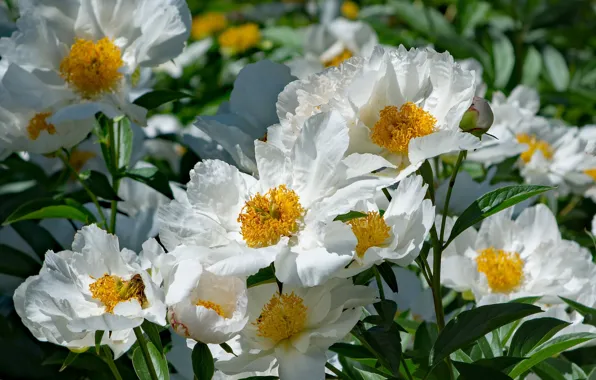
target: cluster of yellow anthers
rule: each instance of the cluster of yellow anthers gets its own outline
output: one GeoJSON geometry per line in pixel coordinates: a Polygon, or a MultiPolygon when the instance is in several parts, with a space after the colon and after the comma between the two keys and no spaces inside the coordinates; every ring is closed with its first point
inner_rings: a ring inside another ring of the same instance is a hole
{"type": "Polygon", "coordinates": [[[509,293],[517,289],[523,280],[523,269],[524,263],[518,252],[507,252],[501,249],[497,249],[490,247],[479,252],[479,256],[476,258],[477,268],[478,272],[485,274],[490,288],[493,292],[500,293],[509,293]]]}
{"type": "Polygon", "coordinates": [[[104,274],[104,275],[88,286],[93,298],[99,300],[105,307],[106,312],[113,313],[115,307],[120,303],[136,298],[143,307],[147,300],[144,292],[145,286],[139,274],[134,275],[130,280],[126,281],[115,275],[104,274]]]}
{"type": "Polygon", "coordinates": [[[289,294],[275,294],[263,308],[259,317],[254,325],[257,327],[259,336],[267,338],[276,343],[289,338],[299,333],[304,329],[307,317],[307,309],[301,297],[293,292],[289,294]]]}

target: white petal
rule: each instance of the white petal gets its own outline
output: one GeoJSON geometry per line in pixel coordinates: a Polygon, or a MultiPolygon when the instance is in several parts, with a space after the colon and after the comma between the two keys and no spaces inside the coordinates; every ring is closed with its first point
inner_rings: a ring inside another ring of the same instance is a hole
{"type": "Polygon", "coordinates": [[[418,163],[430,158],[447,153],[474,149],[480,147],[480,140],[474,136],[470,134],[457,131],[438,131],[426,136],[412,139],[409,144],[408,154],[409,158],[412,163],[418,163]]]}

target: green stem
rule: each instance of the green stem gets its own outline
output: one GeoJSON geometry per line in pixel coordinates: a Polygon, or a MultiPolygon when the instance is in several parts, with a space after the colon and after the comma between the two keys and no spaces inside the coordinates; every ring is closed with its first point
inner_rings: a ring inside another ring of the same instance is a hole
{"type": "Polygon", "coordinates": [[[344,374],[337,368],[331,364],[326,362],[325,367],[328,369],[336,375],[339,379],[345,378],[344,374]]]}
{"type": "Polygon", "coordinates": [[[148,349],[147,342],[140,327],[135,327],[133,330],[135,334],[143,355],[149,371],[150,375],[153,380],[159,380],[158,378],[148,349]]]}
{"type": "Polygon", "coordinates": [[[78,172],[73,168],[68,159],[64,154],[58,152],[58,156],[61,160],[67,169],[68,168],[72,173],[72,174],[82,186],[87,193],[97,209],[100,217],[105,228],[108,228],[107,221],[105,215],[101,206],[100,205],[96,196],[81,178],[78,172]]]}
{"type": "Polygon", "coordinates": [[[106,346],[102,346],[103,352],[104,350],[105,357],[104,361],[107,363],[113,375],[116,380],[122,380],[122,378],[117,368],[113,359],[113,355],[110,349],[106,346]]]}
{"type": "MultiPolygon", "coordinates": [[[[120,178],[118,174],[119,166],[118,162],[119,162],[118,152],[120,133],[120,122],[118,122],[118,131],[117,136],[115,136],[114,129],[114,125],[110,125],[108,128],[108,141],[111,158],[111,162],[113,163],[113,167],[110,169],[112,176],[112,185],[116,194],[119,188],[120,178]]],[[[118,200],[112,200],[111,205],[111,213],[110,220],[109,231],[114,234],[116,233],[116,224],[117,208],[118,200]]]]}
{"type": "Polygon", "coordinates": [[[403,356],[403,354],[400,359],[403,367],[408,379],[411,380],[413,380],[412,374],[410,372],[403,356]]]}
{"type": "Polygon", "coordinates": [[[384,194],[388,200],[390,203],[392,199],[392,198],[388,190],[386,189],[388,188],[383,188],[382,190],[384,194]]]}
{"type": "Polygon", "coordinates": [[[448,213],[450,200],[457,176],[462,163],[466,156],[467,151],[460,151],[457,161],[454,168],[450,179],[445,201],[442,218],[442,222],[440,232],[440,241],[442,246],[444,239],[444,234],[446,222],[447,215],[448,213]]]}
{"type": "Polygon", "coordinates": [[[433,226],[430,232],[434,255],[433,259],[432,282],[431,291],[432,289],[436,318],[437,316],[437,323],[440,332],[445,327],[444,314],[442,303],[440,276],[441,266],[441,245],[435,226],[433,226]]]}
{"type": "Polygon", "coordinates": [[[385,296],[382,279],[381,278],[380,273],[378,270],[377,266],[374,266],[373,268],[379,291],[380,298],[383,300],[387,299],[385,297],[385,296]]]}

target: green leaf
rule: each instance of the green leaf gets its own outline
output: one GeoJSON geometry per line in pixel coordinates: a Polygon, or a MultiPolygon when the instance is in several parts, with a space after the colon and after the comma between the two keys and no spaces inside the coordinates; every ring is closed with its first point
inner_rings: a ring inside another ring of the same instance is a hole
{"type": "Polygon", "coordinates": [[[15,222],[24,220],[56,218],[68,219],[80,221],[86,224],[92,223],[96,221],[94,216],[86,209],[81,205],[74,201],[66,199],[62,201],[49,198],[36,199],[26,203],[17,209],[4,221],[3,225],[8,225],[15,222]]]}
{"type": "Polygon", "coordinates": [[[500,188],[485,194],[471,204],[461,215],[455,222],[448,240],[445,244],[445,247],[465,230],[486,218],[536,195],[541,194],[554,188],[548,186],[526,185],[513,185],[500,188]]]}
{"type": "Polygon", "coordinates": [[[159,352],[163,354],[163,347],[159,333],[158,326],[147,320],[144,320],[141,326],[142,330],[146,333],[150,340],[155,346],[159,352]]]}
{"type": "Polygon", "coordinates": [[[530,357],[516,365],[509,374],[511,377],[515,378],[529,370],[537,364],[549,358],[573,347],[577,345],[596,338],[596,334],[590,333],[573,333],[560,336],[550,340],[530,352],[530,357]]]}
{"type": "Polygon", "coordinates": [[[366,347],[359,345],[339,342],[332,345],[328,350],[335,352],[340,355],[351,358],[362,359],[375,358],[375,355],[369,351],[366,347]]]}
{"type": "Polygon", "coordinates": [[[351,211],[345,214],[339,215],[333,220],[336,221],[347,222],[347,221],[367,216],[367,214],[361,212],[355,211],[351,211]]]}
{"type": "Polygon", "coordinates": [[[414,349],[418,351],[427,353],[430,352],[438,336],[439,331],[438,326],[434,323],[425,321],[421,323],[416,331],[414,341],[414,349]]]}
{"type": "Polygon", "coordinates": [[[532,368],[532,372],[536,373],[543,380],[556,380],[579,379],[589,379],[587,374],[576,364],[560,358],[549,358],[542,362],[532,368]]]}
{"type": "Polygon", "coordinates": [[[418,171],[420,175],[421,175],[424,181],[428,186],[428,191],[432,200],[433,199],[435,198],[434,191],[434,177],[432,168],[428,160],[425,160],[421,166],[418,171]]]}
{"type": "Polygon", "coordinates": [[[152,110],[157,108],[162,105],[173,101],[182,99],[187,98],[191,98],[194,96],[184,93],[175,91],[167,90],[156,90],[151,92],[150,92],[143,95],[134,101],[134,105],[135,104],[144,108],[148,110],[152,110]]]}
{"type": "Polygon", "coordinates": [[[379,326],[375,326],[365,331],[363,331],[359,339],[364,340],[372,349],[380,363],[394,375],[398,376],[400,366],[401,350],[401,340],[397,324],[392,324],[389,329],[379,326]]]}
{"type": "Polygon", "coordinates": [[[572,308],[582,315],[584,319],[582,323],[587,325],[596,326],[596,309],[589,307],[577,302],[567,298],[563,297],[559,297],[572,308]]]}
{"type": "MultiPolygon", "coordinates": [[[[152,342],[147,342],[149,352],[158,380],[169,380],[169,370],[167,361],[164,355],[159,352],[152,342]]],[[[141,349],[142,348],[138,347],[134,350],[132,359],[135,372],[140,380],[152,380],[148,367],[141,349]]]]}
{"type": "Polygon", "coordinates": [[[62,251],[63,247],[56,240],[47,230],[36,223],[36,222],[27,220],[11,224],[12,228],[20,235],[35,252],[40,259],[43,260],[47,251],[52,250],[56,252],[62,251]]]}
{"type": "Polygon", "coordinates": [[[118,168],[127,167],[129,165],[133,150],[134,135],[132,130],[130,121],[128,118],[124,118],[124,119],[120,121],[117,130],[119,133],[118,137],[119,145],[118,149],[119,153],[118,158],[118,168]]]}
{"type": "Polygon", "coordinates": [[[366,371],[362,369],[358,368],[355,368],[360,374],[364,380],[386,380],[387,376],[380,375],[372,372],[366,371]]]}
{"type": "Polygon", "coordinates": [[[275,380],[279,379],[278,377],[274,376],[252,376],[248,377],[240,379],[241,380],[275,380]]]}
{"type": "Polygon", "coordinates": [[[488,359],[481,359],[474,362],[473,364],[491,368],[498,371],[504,372],[508,372],[512,367],[516,365],[524,359],[523,357],[499,356],[501,357],[496,357],[488,359]]]}
{"type": "Polygon", "coordinates": [[[542,70],[542,57],[539,51],[533,46],[529,46],[527,50],[522,70],[522,83],[529,86],[533,86],[537,84],[540,74],[542,70]]]}
{"type": "Polygon", "coordinates": [[[193,349],[192,354],[192,361],[193,371],[195,376],[197,380],[208,380],[212,379],[214,372],[214,361],[211,353],[207,345],[201,342],[197,342],[193,349]]]}
{"type": "Polygon", "coordinates": [[[547,74],[553,86],[556,90],[561,92],[566,90],[569,86],[570,76],[569,69],[563,55],[557,50],[551,46],[546,46],[543,51],[544,62],[547,74]]]}
{"type": "Polygon", "coordinates": [[[551,338],[560,330],[569,325],[570,324],[555,318],[547,317],[529,320],[524,322],[515,333],[512,339],[508,355],[521,357],[525,356],[536,347],[542,344],[551,338]]]}
{"type": "Polygon", "coordinates": [[[497,370],[487,367],[475,364],[454,361],[453,364],[460,374],[458,378],[460,380],[476,380],[480,379],[501,380],[511,380],[512,378],[508,376],[497,370]]]}
{"type": "Polygon", "coordinates": [[[391,4],[396,16],[407,23],[411,28],[420,32],[429,37],[448,36],[455,36],[456,33],[453,27],[445,18],[442,14],[435,9],[430,7],[426,7],[421,3],[399,2],[392,2],[391,4]]]}
{"type": "Polygon", "coordinates": [[[39,273],[41,268],[41,264],[37,262],[27,254],[11,247],[11,246],[0,244],[0,273],[6,274],[18,277],[25,278],[39,273]]]}
{"type": "Polygon", "coordinates": [[[237,356],[234,352],[232,348],[226,343],[222,343],[218,345],[227,353],[231,354],[235,356],[237,356]]]}
{"type": "Polygon", "coordinates": [[[168,181],[167,177],[156,168],[154,167],[150,167],[146,168],[132,169],[125,173],[126,176],[132,179],[145,184],[149,186],[159,192],[165,195],[171,199],[173,199],[173,194],[168,181]]]}
{"type": "Polygon", "coordinates": [[[263,284],[276,282],[275,272],[272,266],[268,266],[261,269],[255,274],[248,277],[247,282],[247,287],[249,288],[263,284]]]}
{"type": "Polygon", "coordinates": [[[397,305],[394,301],[390,300],[381,300],[381,301],[374,303],[373,306],[383,322],[382,325],[386,327],[386,328],[390,328],[392,324],[397,311],[397,305]]]}
{"type": "Polygon", "coordinates": [[[100,352],[101,342],[104,335],[105,331],[101,330],[97,330],[95,333],[95,346],[96,354],[100,356],[100,352]]]}
{"type": "Polygon", "coordinates": [[[81,353],[77,353],[70,351],[68,354],[68,355],[64,361],[59,371],[60,372],[64,371],[67,367],[75,361],[80,354],[81,353]]]}
{"type": "Polygon", "coordinates": [[[391,266],[388,262],[383,262],[381,265],[377,265],[377,269],[382,277],[389,287],[394,293],[398,293],[398,285],[395,273],[391,266]]]}
{"type": "Polygon", "coordinates": [[[447,325],[440,333],[431,351],[430,358],[430,365],[435,365],[447,357],[453,352],[472,343],[486,334],[508,323],[542,311],[539,307],[532,305],[512,303],[481,306],[475,309],[463,312],[451,320],[447,325]]]}
{"type": "Polygon", "coordinates": [[[84,183],[88,186],[92,193],[101,198],[108,200],[121,200],[116,193],[112,187],[107,177],[102,173],[93,170],[89,170],[79,174],[84,183]]]}
{"type": "Polygon", "coordinates": [[[492,36],[492,40],[493,44],[492,48],[493,56],[493,61],[495,77],[494,84],[495,88],[503,88],[507,85],[515,64],[515,55],[513,46],[507,37],[503,34],[499,32],[495,32],[492,36]]]}

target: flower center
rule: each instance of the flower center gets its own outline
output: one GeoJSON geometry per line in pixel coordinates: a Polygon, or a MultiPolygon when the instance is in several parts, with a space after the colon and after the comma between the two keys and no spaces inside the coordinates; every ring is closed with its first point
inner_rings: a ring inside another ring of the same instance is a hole
{"type": "Polygon", "coordinates": [[[202,39],[226,28],[227,24],[227,19],[223,13],[215,12],[209,12],[202,15],[193,18],[191,33],[193,39],[198,40],[202,39]]]}
{"type": "Polygon", "coordinates": [[[69,162],[72,167],[77,173],[81,171],[84,166],[88,161],[96,156],[95,152],[80,150],[73,150],[70,155],[69,162]]]}
{"type": "Polygon", "coordinates": [[[218,304],[211,301],[208,301],[199,299],[196,304],[196,306],[201,306],[205,308],[210,309],[214,311],[219,315],[222,317],[226,318],[225,314],[221,306],[221,305],[218,304]]]}
{"type": "Polygon", "coordinates": [[[252,23],[248,23],[243,25],[229,28],[220,35],[218,39],[220,45],[224,48],[236,53],[241,53],[257,45],[261,39],[261,35],[257,24],[252,23]]]}
{"type": "Polygon", "coordinates": [[[359,218],[353,219],[347,222],[351,227],[353,232],[357,239],[356,253],[361,258],[363,257],[368,249],[375,246],[381,246],[390,236],[389,232],[390,230],[382,216],[377,212],[368,212],[367,216],[359,218]]]}
{"type": "Polygon", "coordinates": [[[262,195],[258,193],[249,199],[244,206],[238,218],[238,222],[241,223],[241,233],[248,246],[255,248],[264,247],[276,244],[282,236],[290,236],[298,230],[298,220],[304,213],[304,208],[300,205],[298,195],[292,190],[287,189],[286,185],[281,185],[277,187],[269,190],[266,194],[262,195]]]}
{"type": "Polygon", "coordinates": [[[592,169],[585,170],[584,173],[589,176],[595,181],[596,181],[596,168],[592,168],[592,169]]]}
{"type": "Polygon", "coordinates": [[[326,67],[339,66],[342,62],[352,57],[353,53],[348,49],[344,49],[341,53],[330,59],[323,62],[325,68],[326,67]]]}
{"type": "Polygon", "coordinates": [[[62,61],[60,65],[60,73],[63,79],[77,91],[83,98],[92,99],[104,93],[115,92],[121,79],[124,75],[118,71],[124,65],[121,55],[121,50],[108,38],[106,37],[96,42],[84,39],[77,39],[72,46],[69,54],[62,61]]]}
{"type": "Polygon", "coordinates": [[[345,17],[352,20],[357,18],[359,14],[359,8],[358,6],[355,2],[347,0],[349,1],[344,1],[341,7],[341,14],[345,17]]]}
{"type": "Polygon", "coordinates": [[[516,136],[518,142],[522,144],[528,144],[528,149],[524,152],[520,156],[522,160],[526,163],[530,162],[535,152],[538,151],[542,152],[542,153],[545,158],[550,160],[553,156],[553,150],[549,143],[543,140],[538,139],[535,135],[531,135],[523,133],[516,136]]]}
{"type": "Polygon", "coordinates": [[[293,292],[289,294],[275,294],[263,308],[260,315],[255,324],[258,330],[258,335],[269,339],[276,343],[293,336],[303,330],[307,316],[307,308],[304,304],[303,299],[293,292]]]}
{"type": "Polygon", "coordinates": [[[372,130],[371,137],[372,142],[396,154],[408,154],[408,146],[411,139],[428,135],[435,132],[436,118],[411,102],[405,102],[399,109],[395,106],[388,106],[380,111],[380,118],[375,124],[372,130]]]}
{"type": "Polygon", "coordinates": [[[479,252],[481,254],[476,258],[477,268],[478,272],[486,274],[489,286],[493,292],[502,293],[509,293],[519,287],[522,281],[523,275],[523,266],[524,264],[518,252],[507,252],[502,250],[498,250],[493,247],[490,247],[479,252]]]}
{"type": "Polygon", "coordinates": [[[123,281],[120,277],[112,275],[105,274],[89,286],[93,298],[99,300],[104,304],[106,312],[113,313],[114,308],[118,303],[127,301],[133,299],[137,299],[143,308],[147,301],[144,291],[145,286],[140,275],[136,274],[128,281],[123,281]]]}
{"type": "Polygon", "coordinates": [[[56,133],[56,130],[53,124],[49,124],[46,119],[52,114],[50,113],[38,113],[32,118],[31,118],[27,127],[27,131],[29,139],[36,140],[39,136],[42,131],[46,131],[48,134],[52,135],[56,133]]]}

